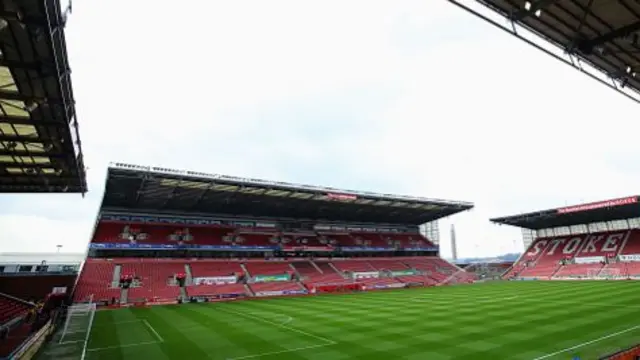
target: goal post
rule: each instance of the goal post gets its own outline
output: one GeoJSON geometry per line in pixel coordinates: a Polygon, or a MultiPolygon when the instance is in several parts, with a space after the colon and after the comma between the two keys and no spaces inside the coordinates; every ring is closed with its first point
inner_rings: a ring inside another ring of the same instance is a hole
{"type": "Polygon", "coordinates": [[[88,303],[75,304],[67,308],[67,315],[64,326],[59,339],[58,344],[62,345],[69,344],[75,345],[80,351],[80,346],[82,346],[81,355],[81,360],[85,359],[87,346],[96,311],[96,304],[92,302],[88,303]]]}
{"type": "Polygon", "coordinates": [[[589,269],[588,272],[588,277],[594,279],[617,279],[621,278],[620,269],[616,268],[613,268],[609,269],[605,268],[601,269],[597,268],[595,269],[589,269]]]}

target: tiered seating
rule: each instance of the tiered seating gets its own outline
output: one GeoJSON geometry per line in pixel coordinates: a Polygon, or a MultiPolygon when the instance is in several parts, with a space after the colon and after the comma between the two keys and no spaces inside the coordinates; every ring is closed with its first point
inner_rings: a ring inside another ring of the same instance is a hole
{"type": "Polygon", "coordinates": [[[0,294],[0,325],[1,325],[17,317],[26,313],[28,309],[33,307],[25,303],[4,295],[5,294],[0,294]]]}
{"type": "Polygon", "coordinates": [[[275,281],[277,282],[271,282],[253,283],[249,285],[254,293],[264,292],[281,291],[293,291],[302,290],[298,283],[294,282],[275,281]]]}
{"type": "Polygon", "coordinates": [[[389,247],[386,241],[384,241],[380,234],[364,233],[359,233],[353,232],[351,234],[353,241],[354,246],[378,247],[389,247]]]}
{"type": "Polygon", "coordinates": [[[640,230],[631,230],[626,242],[621,249],[619,254],[622,255],[640,254],[640,230]]]}
{"type": "Polygon", "coordinates": [[[568,264],[563,266],[556,272],[555,277],[575,277],[584,276],[588,275],[590,271],[597,271],[603,268],[604,264],[600,263],[589,263],[587,264],[568,264]]]}
{"type": "Polygon", "coordinates": [[[528,266],[534,264],[536,260],[542,256],[542,254],[550,244],[551,238],[538,238],[533,242],[525,252],[504,277],[509,278],[516,275],[520,275],[528,266]]]}
{"type": "Polygon", "coordinates": [[[618,231],[614,232],[597,233],[586,236],[586,238],[579,250],[575,255],[576,258],[583,257],[615,257],[620,249],[622,248],[623,244],[627,238],[629,233],[628,231],[618,231]]]}
{"type": "Polygon", "coordinates": [[[408,268],[406,265],[399,261],[395,260],[370,260],[369,263],[372,267],[378,270],[385,270],[394,271],[407,270],[408,268]]]}
{"type": "Polygon", "coordinates": [[[605,270],[618,269],[620,276],[640,276],[640,262],[619,262],[615,263],[608,264],[602,268],[602,273],[605,270]]]}
{"type": "Polygon", "coordinates": [[[434,279],[428,276],[424,275],[407,275],[409,276],[404,276],[396,277],[397,280],[404,283],[421,283],[425,285],[425,286],[429,286],[436,285],[437,283],[434,279]]]}
{"type": "Polygon", "coordinates": [[[295,268],[298,273],[301,276],[305,278],[310,277],[321,275],[321,273],[314,267],[310,261],[300,261],[296,262],[291,263],[295,268]]]}
{"type": "Polygon", "coordinates": [[[119,299],[120,295],[120,288],[111,288],[114,270],[114,263],[107,260],[89,258],[85,263],[75,288],[74,301],[86,301],[93,293],[94,301],[104,300],[109,301],[114,297],[119,299]]]}
{"type": "Polygon", "coordinates": [[[256,232],[240,231],[235,241],[236,245],[249,246],[273,246],[276,245],[270,241],[277,233],[261,232],[256,232]]]}
{"type": "Polygon", "coordinates": [[[329,243],[329,245],[340,246],[356,246],[353,239],[350,234],[346,233],[319,232],[319,235],[324,236],[329,243]]]}
{"type": "Polygon", "coordinates": [[[369,262],[361,260],[339,260],[341,261],[336,260],[331,263],[339,270],[343,272],[349,271],[350,272],[368,272],[377,271],[369,262]]]}
{"type": "Polygon", "coordinates": [[[191,268],[191,272],[193,277],[203,277],[226,276],[242,273],[243,271],[238,262],[206,261],[208,260],[190,260],[189,264],[191,268]]]}
{"type": "Polygon", "coordinates": [[[408,259],[403,262],[411,267],[415,269],[426,273],[430,277],[439,283],[445,281],[449,276],[457,271],[452,265],[438,258],[432,257],[427,258],[418,258],[408,259]]]}
{"type": "Polygon", "coordinates": [[[125,224],[115,223],[101,222],[97,225],[92,242],[97,243],[108,243],[129,242],[126,240],[122,239],[122,235],[125,224]]]}
{"type": "Polygon", "coordinates": [[[31,324],[24,324],[16,328],[11,329],[8,335],[8,338],[4,340],[0,340],[0,358],[8,358],[9,355],[17,349],[20,345],[24,343],[31,334],[31,324]]]}
{"type": "MultiPolygon", "coordinates": [[[[590,234],[567,236],[553,239],[549,238],[540,238],[535,241],[516,264],[509,270],[505,277],[519,276],[524,277],[548,277],[553,276],[564,277],[587,276],[589,272],[604,267],[600,262],[606,258],[614,259],[618,254],[640,254],[640,233],[636,230],[629,231],[625,230],[605,232],[590,234]],[[589,263],[570,263],[582,258],[592,258],[589,263]],[[560,263],[564,258],[569,264],[561,266],[560,263]]],[[[618,265],[611,264],[604,268],[614,268],[618,265]]]]}
{"type": "Polygon", "coordinates": [[[360,279],[356,281],[369,287],[372,287],[378,285],[386,285],[397,284],[401,282],[394,278],[369,278],[365,279],[360,279]]]}
{"type": "Polygon", "coordinates": [[[283,238],[286,240],[282,244],[286,246],[325,246],[325,244],[321,244],[318,239],[316,234],[310,233],[291,232],[293,233],[283,233],[283,238]]]}
{"type": "Polygon", "coordinates": [[[175,245],[181,242],[185,244],[214,245],[230,245],[222,239],[227,235],[233,233],[236,229],[229,227],[205,227],[193,226],[186,228],[184,226],[166,225],[134,224],[107,222],[100,222],[97,227],[92,242],[97,243],[130,243],[132,241],[123,236],[127,227],[130,232],[137,232],[144,235],[140,236],[135,242],[139,244],[171,244],[175,245]],[[190,234],[181,240],[173,235],[180,234],[190,234]]]}
{"type": "Polygon", "coordinates": [[[381,234],[381,237],[387,247],[417,248],[434,247],[434,244],[420,234],[407,234],[389,233],[387,234],[381,234]]]}
{"type": "Polygon", "coordinates": [[[560,267],[560,261],[564,259],[570,261],[574,256],[581,249],[584,244],[585,239],[587,235],[577,235],[553,239],[548,241],[544,250],[534,262],[520,273],[520,276],[527,277],[537,277],[548,278],[555,274],[560,267]]]}
{"type": "Polygon", "coordinates": [[[313,284],[339,284],[343,283],[350,282],[350,280],[346,279],[340,274],[339,274],[326,262],[317,262],[316,260],[315,264],[324,272],[315,274],[307,273],[308,278],[304,279],[303,282],[308,285],[313,284]]]}
{"type": "Polygon", "coordinates": [[[243,284],[227,284],[223,285],[199,285],[187,286],[186,292],[190,296],[201,296],[224,295],[246,295],[246,290],[243,284]]]}
{"type": "Polygon", "coordinates": [[[175,273],[184,273],[184,263],[180,261],[145,259],[143,260],[123,261],[122,266],[122,274],[133,275],[139,279],[141,283],[141,287],[133,287],[129,289],[128,299],[146,298],[148,299],[152,298],[171,299],[178,297],[180,291],[178,286],[168,284],[169,279],[174,277],[175,273]]]}
{"type": "Polygon", "coordinates": [[[271,262],[267,261],[265,262],[249,262],[245,263],[245,267],[248,271],[251,276],[262,275],[276,275],[294,272],[287,262],[271,262]]]}

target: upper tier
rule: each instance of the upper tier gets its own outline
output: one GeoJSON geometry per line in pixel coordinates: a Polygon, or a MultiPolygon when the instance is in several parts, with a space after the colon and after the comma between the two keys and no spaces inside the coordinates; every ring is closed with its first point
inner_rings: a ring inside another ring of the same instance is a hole
{"type": "Polygon", "coordinates": [[[308,231],[304,232],[280,232],[272,228],[264,229],[256,228],[248,229],[226,226],[192,226],[133,224],[102,221],[98,225],[91,243],[91,248],[98,249],[118,248],[123,249],[170,249],[175,248],[222,249],[254,249],[330,251],[339,246],[343,251],[380,250],[394,250],[398,249],[430,251],[437,251],[437,247],[423,236],[417,233],[367,233],[347,232],[337,233],[308,231]]]}

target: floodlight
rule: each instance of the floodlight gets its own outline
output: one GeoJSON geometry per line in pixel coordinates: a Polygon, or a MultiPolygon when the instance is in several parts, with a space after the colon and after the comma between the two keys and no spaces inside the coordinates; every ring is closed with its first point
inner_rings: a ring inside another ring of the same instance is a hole
{"type": "Polygon", "coordinates": [[[540,9],[539,9],[535,12],[535,16],[538,17],[542,16],[541,15],[542,10],[540,9]]]}
{"type": "Polygon", "coordinates": [[[8,21],[6,19],[2,18],[0,18],[0,31],[4,30],[8,25],[8,21]]]}
{"type": "Polygon", "coordinates": [[[525,1],[524,7],[526,11],[529,11],[531,8],[531,4],[528,0],[526,3],[525,1]]]}
{"type": "Polygon", "coordinates": [[[27,101],[26,103],[25,101],[25,106],[23,108],[25,111],[30,112],[34,111],[38,106],[38,103],[34,101],[27,101]]]}

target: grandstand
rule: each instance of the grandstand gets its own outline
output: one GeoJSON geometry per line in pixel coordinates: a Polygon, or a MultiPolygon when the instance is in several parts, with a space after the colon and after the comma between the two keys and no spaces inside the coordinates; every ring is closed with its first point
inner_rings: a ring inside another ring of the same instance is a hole
{"type": "Polygon", "coordinates": [[[622,198],[541,211],[513,216],[492,219],[494,223],[516,226],[537,231],[537,237],[505,275],[507,278],[556,280],[581,278],[598,279],[625,279],[640,278],[640,206],[637,196],[622,198]]]}
{"type": "Polygon", "coordinates": [[[640,22],[640,5],[637,1],[549,0],[448,0],[466,11],[581,72],[604,85],[635,101],[640,103],[640,75],[638,75],[640,60],[640,44],[639,40],[640,22]]]}
{"type": "Polygon", "coordinates": [[[342,190],[201,173],[113,163],[108,171],[105,192],[94,234],[89,246],[89,255],[78,281],[74,295],[75,301],[82,302],[90,298],[102,305],[203,301],[242,297],[292,295],[353,289],[376,289],[404,287],[408,285],[434,285],[446,280],[460,269],[438,257],[438,248],[418,232],[418,225],[473,208],[470,203],[342,190]]]}

